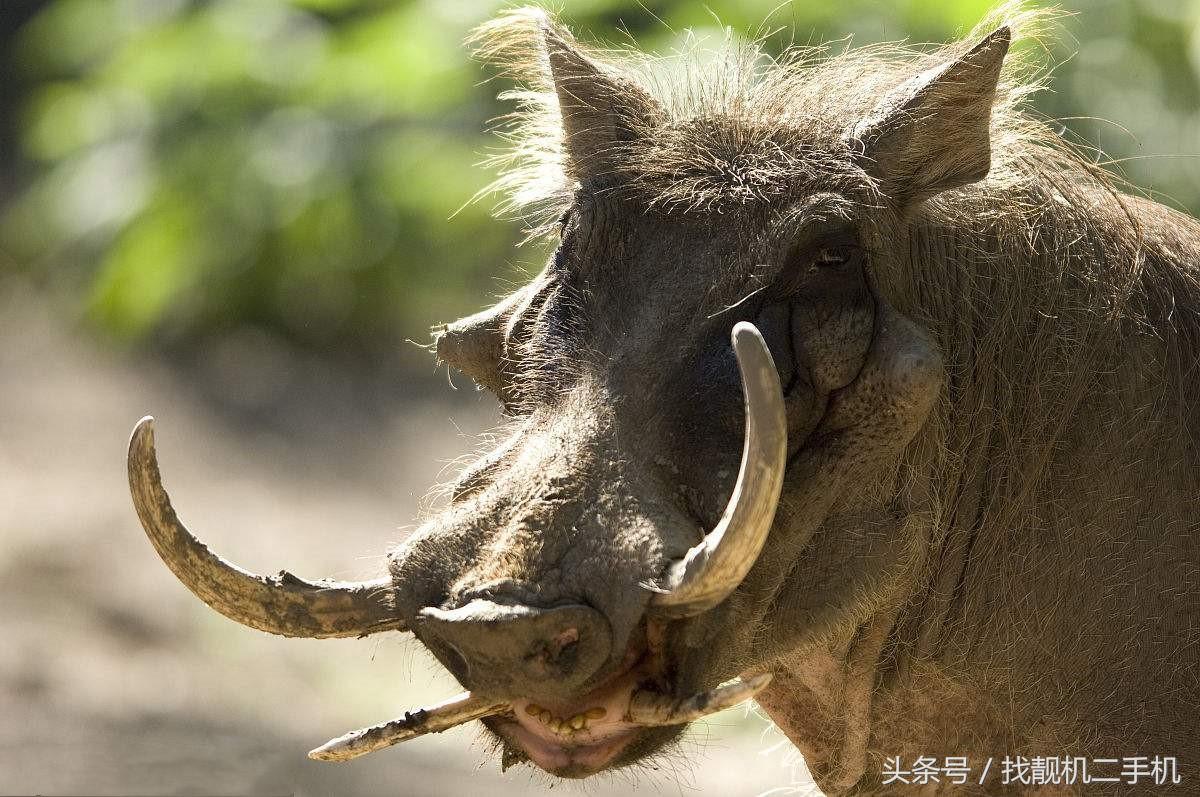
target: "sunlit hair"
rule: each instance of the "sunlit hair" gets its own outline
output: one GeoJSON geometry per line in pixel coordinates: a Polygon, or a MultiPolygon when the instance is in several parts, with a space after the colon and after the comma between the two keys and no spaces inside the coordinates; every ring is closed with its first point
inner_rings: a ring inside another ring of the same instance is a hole
{"type": "MultiPolygon", "coordinates": [[[[500,176],[485,192],[500,195],[499,212],[521,216],[540,231],[556,218],[570,201],[575,186],[564,156],[560,114],[545,46],[547,31],[571,43],[620,80],[643,89],[665,112],[650,119],[630,119],[635,128],[617,159],[621,167],[610,175],[613,189],[633,194],[649,205],[682,210],[715,210],[792,195],[818,182],[825,189],[868,195],[876,186],[853,160],[846,133],[890,90],[924,70],[962,55],[983,35],[1005,23],[1018,39],[998,85],[992,118],[993,182],[1013,183],[1026,179],[1032,147],[1039,163],[1066,162],[1078,169],[1083,163],[1050,128],[1025,111],[1027,98],[1040,87],[1035,47],[1019,45],[1037,39],[1055,14],[1010,1],[996,10],[963,40],[929,50],[894,43],[860,48],[790,47],[777,57],[768,56],[759,42],[740,43],[728,38],[714,44],[691,36],[681,51],[669,57],[650,56],[628,49],[592,49],[581,45],[542,8],[513,9],[477,28],[470,40],[477,55],[519,86],[500,95],[517,109],[500,120],[498,131],[507,145],[489,160],[500,176]]],[[[624,96],[614,96],[614,105],[627,101],[624,96]]]]}

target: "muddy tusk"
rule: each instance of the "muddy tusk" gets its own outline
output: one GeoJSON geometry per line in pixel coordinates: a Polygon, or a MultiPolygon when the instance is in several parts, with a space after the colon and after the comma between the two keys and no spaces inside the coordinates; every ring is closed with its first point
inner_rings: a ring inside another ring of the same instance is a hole
{"type": "Polygon", "coordinates": [[[771,681],[773,676],[767,672],[756,676],[735,678],[712,689],[681,700],[650,691],[639,691],[633,695],[625,718],[628,722],[644,726],[662,726],[684,724],[736,705],[749,699],[766,687],[771,681]]]}
{"type": "Polygon", "coordinates": [[[308,638],[359,637],[386,630],[406,630],[392,599],[393,586],[389,576],[363,582],[307,581],[284,571],[273,577],[248,572],[215,554],[181,523],[161,482],[154,440],[153,417],[145,416],[135,426],[128,445],[128,479],[134,506],[147,536],[162,560],[180,581],[205,603],[230,619],[256,629],[285,636],[308,638]]]}
{"type": "Polygon", "coordinates": [[[440,703],[406,713],[403,718],[350,732],[310,751],[308,757],[315,760],[342,762],[430,733],[438,733],[462,724],[510,710],[509,702],[472,696],[468,691],[440,703]]]}

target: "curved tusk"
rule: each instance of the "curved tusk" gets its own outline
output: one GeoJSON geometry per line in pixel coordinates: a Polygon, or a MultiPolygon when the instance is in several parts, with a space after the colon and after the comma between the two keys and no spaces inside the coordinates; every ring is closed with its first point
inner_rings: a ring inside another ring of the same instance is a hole
{"type": "Polygon", "coordinates": [[[717,687],[682,700],[674,700],[668,696],[648,691],[639,691],[632,697],[625,717],[625,721],[643,726],[667,726],[687,723],[736,705],[753,697],[770,683],[773,676],[767,672],[751,677],[739,677],[717,687]]]}
{"type": "Polygon", "coordinates": [[[283,570],[275,577],[258,576],[222,559],[191,534],[179,520],[162,485],[154,444],[153,418],[147,415],[135,425],[128,448],[128,476],[133,502],[144,529],[161,558],[181,582],[209,606],[229,618],[255,629],[291,637],[321,638],[362,636],[380,631],[406,629],[403,621],[397,618],[389,597],[391,580],[384,578],[363,582],[305,581],[283,570]]]}
{"type": "Polygon", "coordinates": [[[766,343],[755,326],[747,322],[740,322],[734,326],[731,336],[741,375],[745,400],[745,441],[739,474],[729,502],[719,523],[702,541],[669,566],[662,590],[650,601],[650,611],[659,616],[681,618],[701,613],[718,604],[737,588],[756,561],[770,531],[782,488],[787,456],[787,424],[779,377],[766,343]]]}
{"type": "Polygon", "coordinates": [[[342,762],[430,733],[438,733],[468,722],[508,711],[512,708],[508,702],[472,696],[469,691],[438,704],[406,713],[403,718],[348,733],[310,751],[308,757],[315,760],[342,762]]]}

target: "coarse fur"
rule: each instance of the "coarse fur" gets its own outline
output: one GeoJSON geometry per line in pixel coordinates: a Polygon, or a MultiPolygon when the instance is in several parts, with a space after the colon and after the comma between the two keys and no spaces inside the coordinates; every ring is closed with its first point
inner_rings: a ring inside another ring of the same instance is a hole
{"type": "MultiPolygon", "coordinates": [[[[506,146],[487,161],[501,176],[479,195],[500,194],[498,212],[526,218],[535,233],[545,233],[573,200],[576,178],[564,152],[560,108],[541,39],[548,28],[621,77],[613,102],[621,103],[630,83],[653,95],[665,113],[651,118],[632,118],[629,138],[619,143],[609,176],[612,190],[635,196],[646,205],[686,211],[712,211],[793,194],[816,182],[827,188],[842,183],[848,193],[877,197],[878,185],[852,161],[846,130],[868,115],[881,97],[915,74],[962,54],[979,34],[949,45],[923,50],[895,44],[831,51],[828,46],[792,47],[773,59],[756,45],[724,41],[715,48],[699,39],[680,55],[656,58],[633,50],[586,48],[540,8],[513,9],[480,26],[468,40],[477,55],[519,86],[499,95],[517,106],[496,128],[506,146]]],[[[1040,88],[1033,58],[1009,57],[992,110],[992,181],[1011,183],[1026,180],[1028,166],[1021,157],[1035,147],[1039,156],[1074,165],[1083,163],[1049,127],[1030,117],[1023,108],[1028,97],[1040,88]]],[[[1011,1],[979,24],[977,31],[992,30],[1002,23],[1034,42],[1054,15],[1044,10],[1024,10],[1011,1]]],[[[1108,177],[1096,170],[1093,178],[1106,184],[1108,177]]]]}
{"type": "MultiPolygon", "coordinates": [[[[1025,109],[1038,84],[1033,67],[1010,56],[992,97],[987,179],[900,198],[851,134],[917,76],[970,54],[983,35],[1002,24],[1030,37],[1044,19],[1009,2],[963,41],[927,51],[896,45],[836,52],[801,47],[772,60],[750,45],[657,60],[626,51],[588,50],[540,8],[510,11],[479,29],[475,51],[521,85],[504,95],[519,106],[501,130],[510,148],[496,159],[501,211],[522,215],[539,235],[581,201],[616,203],[641,225],[682,225],[694,242],[705,223],[729,232],[728,251],[763,251],[755,220],[814,196],[824,197],[806,225],[852,224],[870,256],[869,285],[877,300],[875,335],[905,319],[933,343],[940,373],[936,399],[896,455],[866,469],[822,470],[804,457],[836,431],[837,395],[870,369],[870,355],[847,356],[853,372],[830,381],[797,429],[792,465],[772,539],[743,588],[708,616],[673,631],[678,669],[702,684],[751,668],[774,669],[778,681],[761,699],[829,792],[888,793],[881,776],[885,757],[1042,755],[1177,756],[1191,779],[1200,753],[1200,376],[1200,223],[1128,193],[1025,109]],[[589,106],[619,108],[620,137],[571,153],[547,41],[582,55],[608,78],[590,85],[589,106]]],[[[678,545],[662,528],[677,521],[671,508],[644,510],[659,500],[617,436],[624,428],[611,378],[582,393],[572,386],[631,356],[629,349],[585,334],[605,311],[596,286],[562,296],[589,352],[550,348],[544,312],[524,338],[512,328],[524,315],[506,307],[504,333],[523,346],[483,379],[537,435],[562,451],[587,451],[587,461],[562,466],[562,480],[591,481],[597,502],[637,495],[618,513],[643,531],[623,544],[656,567],[678,545]],[[554,426],[598,417],[599,435],[554,426]]],[[[529,552],[559,521],[549,517],[492,540],[465,582],[512,577],[544,584],[529,552]]],[[[695,278],[727,307],[739,306],[772,280],[730,258],[728,272],[696,270],[695,278]]],[[[710,518],[729,486],[714,468],[710,479],[679,477],[698,517],[710,518]]],[[[676,473],[706,445],[690,430],[662,443],[661,459],[676,473]]],[[[678,358],[696,357],[699,311],[679,320],[662,310],[656,318],[683,340],[678,358]]],[[[444,544],[404,549],[406,580],[419,563],[472,559],[444,544]]],[[[966,126],[938,130],[948,153],[979,153],[966,126]]],[[[677,277],[630,278],[636,288],[687,291],[677,277]]],[[[905,174],[923,168],[920,151],[912,163],[889,164],[905,174]]],[[[490,519],[498,527],[511,521],[506,507],[490,519]]],[[[976,792],[1001,794],[997,779],[976,792]]]]}

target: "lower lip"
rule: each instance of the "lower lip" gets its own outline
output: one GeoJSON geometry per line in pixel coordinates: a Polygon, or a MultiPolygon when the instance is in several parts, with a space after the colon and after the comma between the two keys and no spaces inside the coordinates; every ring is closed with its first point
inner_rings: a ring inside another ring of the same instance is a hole
{"type": "Polygon", "coordinates": [[[565,745],[547,740],[543,736],[524,727],[519,721],[505,721],[501,730],[520,746],[534,763],[545,771],[564,777],[584,777],[607,767],[637,735],[637,729],[624,731],[590,743],[565,745]]]}

